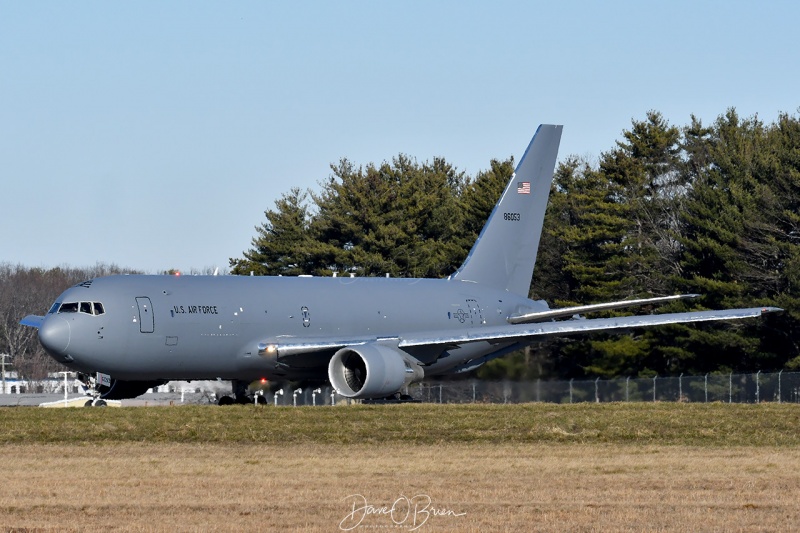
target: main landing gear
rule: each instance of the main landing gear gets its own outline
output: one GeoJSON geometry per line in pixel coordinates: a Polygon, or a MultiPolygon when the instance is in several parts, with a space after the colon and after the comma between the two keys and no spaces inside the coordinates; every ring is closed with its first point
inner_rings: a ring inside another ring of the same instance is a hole
{"type": "Polygon", "coordinates": [[[391,395],[384,398],[364,399],[361,404],[391,404],[414,403],[421,403],[421,400],[413,398],[413,397],[407,394],[403,394],[397,393],[398,394],[391,395]]]}
{"type": "Polygon", "coordinates": [[[225,395],[220,397],[218,401],[218,405],[222,406],[238,404],[251,404],[266,405],[268,400],[263,395],[257,394],[252,394],[248,393],[248,382],[234,380],[232,383],[232,395],[225,395]]]}

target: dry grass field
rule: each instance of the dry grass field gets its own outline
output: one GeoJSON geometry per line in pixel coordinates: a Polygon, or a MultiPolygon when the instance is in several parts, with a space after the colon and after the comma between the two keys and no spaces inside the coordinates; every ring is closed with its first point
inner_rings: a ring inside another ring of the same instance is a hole
{"type": "Polygon", "coordinates": [[[476,406],[472,407],[420,406],[343,409],[339,429],[352,432],[389,423],[409,428],[379,435],[370,443],[342,442],[326,424],[332,409],[160,408],[77,410],[60,416],[34,408],[0,409],[0,464],[5,480],[0,486],[0,531],[232,531],[236,530],[383,531],[465,531],[771,531],[800,529],[800,448],[795,447],[800,406],[618,406],[476,406]],[[192,425],[191,435],[203,435],[202,426],[213,428],[220,417],[229,420],[228,438],[193,438],[182,433],[181,426],[192,425]],[[317,429],[303,433],[297,418],[317,429]],[[465,428],[453,417],[474,419],[465,428]],[[529,420],[523,439],[519,419],[529,420]]]}

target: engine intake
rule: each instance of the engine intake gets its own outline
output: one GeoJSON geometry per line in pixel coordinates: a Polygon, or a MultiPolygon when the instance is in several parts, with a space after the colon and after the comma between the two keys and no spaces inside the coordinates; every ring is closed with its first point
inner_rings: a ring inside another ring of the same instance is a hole
{"type": "Polygon", "coordinates": [[[343,396],[356,399],[375,398],[382,398],[399,392],[406,384],[423,379],[424,372],[417,361],[405,352],[393,347],[375,344],[343,348],[337,351],[329,362],[328,377],[336,392],[343,396]]]}

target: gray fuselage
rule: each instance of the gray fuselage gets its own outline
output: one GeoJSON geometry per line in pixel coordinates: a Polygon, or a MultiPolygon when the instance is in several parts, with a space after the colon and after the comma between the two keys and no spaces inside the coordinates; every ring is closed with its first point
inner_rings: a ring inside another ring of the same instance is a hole
{"type": "MultiPolygon", "coordinates": [[[[258,346],[300,339],[305,342],[340,340],[344,343],[414,338],[415,334],[504,325],[509,315],[546,308],[545,304],[465,281],[425,279],[198,276],[143,276],[127,275],[94,279],[66,290],[57,300],[58,304],[78,302],[77,311],[61,312],[55,304],[40,326],[40,340],[50,355],[73,369],[85,372],[101,372],[124,380],[197,379],[326,379],[327,364],[334,350],[323,350],[291,356],[265,356],[258,346]],[[102,303],[102,313],[80,312],[80,302],[102,303]]],[[[438,347],[412,353],[426,365],[425,375],[442,374],[484,356],[508,349],[511,343],[478,342],[463,346],[438,347]]]]}

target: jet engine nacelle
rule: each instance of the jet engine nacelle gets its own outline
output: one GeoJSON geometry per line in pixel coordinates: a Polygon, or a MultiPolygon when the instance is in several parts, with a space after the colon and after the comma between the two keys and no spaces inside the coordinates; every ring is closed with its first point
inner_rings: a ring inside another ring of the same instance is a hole
{"type": "Polygon", "coordinates": [[[378,344],[368,344],[339,349],[329,362],[328,374],[330,382],[338,394],[350,398],[358,399],[387,397],[400,391],[406,384],[423,379],[424,373],[418,362],[408,354],[396,348],[378,344]]]}

